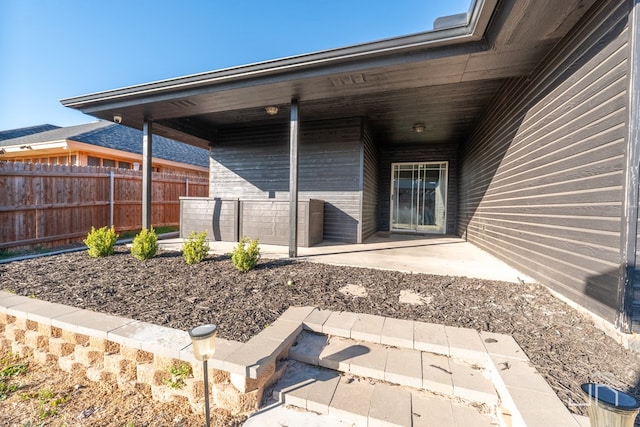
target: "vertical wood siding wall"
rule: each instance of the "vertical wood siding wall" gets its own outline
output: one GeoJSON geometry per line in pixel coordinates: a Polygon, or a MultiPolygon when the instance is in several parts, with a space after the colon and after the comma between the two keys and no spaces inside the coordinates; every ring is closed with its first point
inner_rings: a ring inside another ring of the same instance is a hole
{"type": "MultiPolygon", "coordinates": [[[[97,228],[110,224],[110,172],[114,170],[114,225],[117,231],[135,230],[141,228],[142,184],[141,172],[106,168],[0,162],[0,248],[11,248],[35,245],[52,246],[81,241],[93,225],[97,228]]],[[[163,225],[179,225],[180,211],[179,198],[186,195],[186,177],[167,174],[154,174],[152,186],[152,224],[156,226],[163,225]]],[[[199,178],[189,178],[189,195],[205,196],[208,191],[208,182],[199,178]]]]}
{"type": "MultiPolygon", "coordinates": [[[[318,199],[325,201],[324,214],[324,239],[347,242],[356,242],[359,235],[360,219],[361,180],[360,176],[362,144],[360,119],[340,120],[302,123],[299,150],[299,200],[318,199]]],[[[241,129],[220,130],[218,140],[211,149],[210,187],[209,196],[224,199],[232,198],[249,199],[288,199],[289,181],[289,131],[287,126],[266,126],[241,129]]]]}
{"type": "Polygon", "coordinates": [[[530,77],[510,81],[503,88],[470,139],[463,145],[461,166],[458,232],[468,240],[503,259],[522,271],[611,321],[615,319],[617,278],[619,261],[625,139],[628,39],[627,19],[629,2],[600,2],[600,9],[592,11],[554,50],[530,77]]]}
{"type": "Polygon", "coordinates": [[[411,162],[448,162],[447,205],[447,215],[446,234],[452,234],[456,233],[457,203],[457,181],[458,171],[457,167],[458,159],[457,152],[459,147],[455,142],[445,144],[401,145],[392,145],[380,148],[379,182],[380,206],[378,220],[379,230],[390,230],[391,183],[392,163],[411,162]]]}
{"type": "Polygon", "coordinates": [[[363,147],[363,170],[362,175],[363,179],[362,192],[362,215],[362,239],[363,241],[378,231],[379,181],[379,157],[378,150],[369,127],[364,124],[362,137],[363,147]]]}

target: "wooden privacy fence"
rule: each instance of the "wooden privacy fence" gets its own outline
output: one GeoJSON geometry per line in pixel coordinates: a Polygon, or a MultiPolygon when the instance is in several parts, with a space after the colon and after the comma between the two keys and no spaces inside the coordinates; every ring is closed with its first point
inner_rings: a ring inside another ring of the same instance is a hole
{"type": "MultiPolygon", "coordinates": [[[[93,225],[97,228],[112,224],[118,231],[141,229],[142,203],[142,171],[137,171],[111,168],[5,162],[0,162],[0,249],[40,245],[48,247],[81,241],[93,225]]],[[[179,226],[180,210],[180,196],[208,196],[208,181],[204,178],[154,172],[152,179],[152,225],[157,226],[179,226]]]]}

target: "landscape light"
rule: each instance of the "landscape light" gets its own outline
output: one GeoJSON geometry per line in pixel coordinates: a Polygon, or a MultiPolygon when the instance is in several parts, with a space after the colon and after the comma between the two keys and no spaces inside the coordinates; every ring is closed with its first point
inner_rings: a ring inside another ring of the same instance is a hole
{"type": "Polygon", "coordinates": [[[192,342],[192,349],[195,358],[203,362],[205,403],[206,426],[210,427],[209,389],[208,384],[208,371],[207,360],[213,357],[215,350],[215,340],[217,332],[217,326],[214,324],[206,324],[195,327],[188,331],[192,342]]]}
{"type": "Polygon", "coordinates": [[[640,403],[635,397],[602,384],[586,383],[581,385],[581,389],[588,397],[588,410],[591,426],[598,427],[614,426],[617,427],[633,427],[637,415],[640,409],[640,403]]]}

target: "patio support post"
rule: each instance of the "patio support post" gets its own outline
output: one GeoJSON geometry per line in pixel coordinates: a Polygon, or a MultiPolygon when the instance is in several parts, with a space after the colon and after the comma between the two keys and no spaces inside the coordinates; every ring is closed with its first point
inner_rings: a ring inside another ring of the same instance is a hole
{"type": "Polygon", "coordinates": [[[143,163],[142,186],[142,228],[150,229],[152,220],[152,147],[152,122],[145,118],[143,125],[143,163]]]}
{"type": "Polygon", "coordinates": [[[620,266],[617,295],[618,311],[616,321],[616,327],[622,332],[628,333],[632,332],[633,288],[636,272],[637,234],[638,209],[640,180],[639,176],[640,156],[640,66],[638,62],[640,58],[640,0],[633,0],[632,7],[629,15],[630,43],[628,66],[628,121],[625,160],[624,196],[622,209],[620,266]]]}
{"type": "Polygon", "coordinates": [[[297,249],[298,243],[297,239],[298,223],[298,158],[299,120],[298,101],[294,98],[291,102],[290,125],[290,169],[289,190],[290,202],[289,233],[289,257],[293,258],[297,257],[297,249]]]}

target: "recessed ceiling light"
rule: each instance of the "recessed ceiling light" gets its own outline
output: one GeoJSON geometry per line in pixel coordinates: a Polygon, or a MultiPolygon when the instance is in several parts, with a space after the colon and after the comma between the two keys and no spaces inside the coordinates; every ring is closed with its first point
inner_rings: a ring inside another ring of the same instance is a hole
{"type": "Polygon", "coordinates": [[[272,116],[277,114],[279,110],[279,107],[277,106],[267,106],[266,108],[265,106],[265,111],[268,115],[272,116]]]}
{"type": "Polygon", "coordinates": [[[424,123],[415,123],[412,128],[413,132],[416,133],[421,133],[425,131],[426,127],[424,123]]]}

